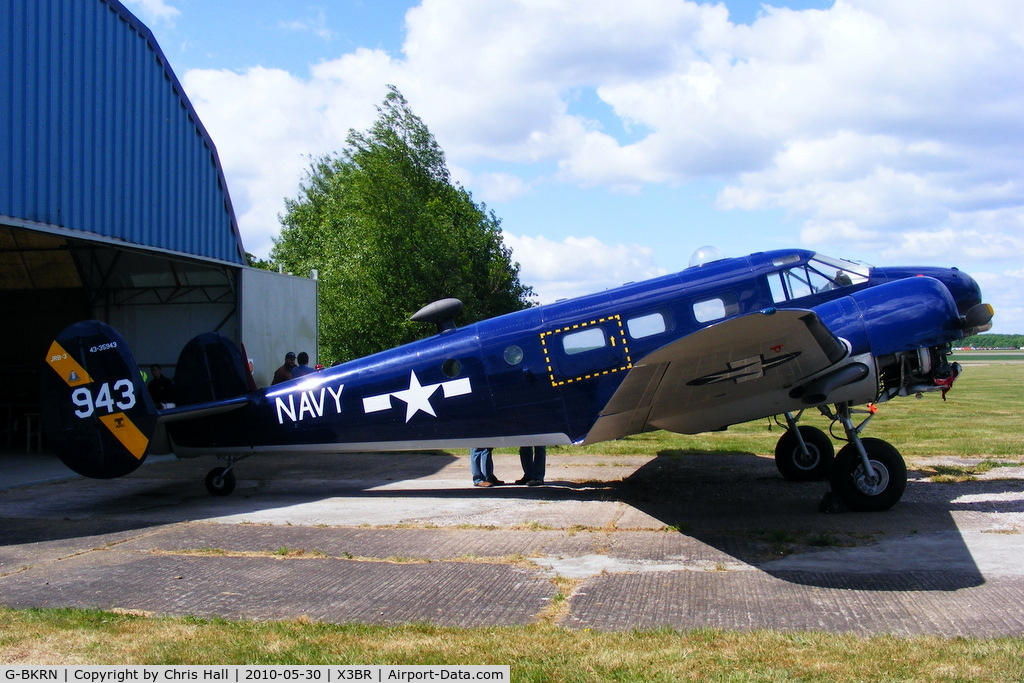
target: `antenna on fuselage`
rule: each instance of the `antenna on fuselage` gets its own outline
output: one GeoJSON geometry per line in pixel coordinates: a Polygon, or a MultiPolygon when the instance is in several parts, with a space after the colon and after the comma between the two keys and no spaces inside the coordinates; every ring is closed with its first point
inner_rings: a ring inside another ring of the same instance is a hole
{"type": "Polygon", "coordinates": [[[448,298],[435,301],[423,307],[411,316],[410,320],[417,322],[435,323],[439,334],[447,331],[457,329],[453,319],[462,311],[463,303],[458,298],[448,298]]]}

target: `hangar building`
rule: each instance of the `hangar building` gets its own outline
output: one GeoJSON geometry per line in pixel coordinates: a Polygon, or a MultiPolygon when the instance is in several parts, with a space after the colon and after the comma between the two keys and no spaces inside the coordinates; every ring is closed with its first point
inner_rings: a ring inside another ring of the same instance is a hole
{"type": "Polygon", "coordinates": [[[38,412],[39,375],[49,343],[66,325],[88,318],[110,323],[128,340],[141,367],[160,362],[172,376],[179,351],[196,333],[216,331],[243,345],[254,360],[256,383],[265,386],[287,350],[305,350],[316,358],[316,281],[249,268],[217,150],[150,31],[117,0],[0,0],[0,317],[8,328],[0,337],[0,418],[10,447],[13,434],[24,443],[24,416],[38,412]]]}

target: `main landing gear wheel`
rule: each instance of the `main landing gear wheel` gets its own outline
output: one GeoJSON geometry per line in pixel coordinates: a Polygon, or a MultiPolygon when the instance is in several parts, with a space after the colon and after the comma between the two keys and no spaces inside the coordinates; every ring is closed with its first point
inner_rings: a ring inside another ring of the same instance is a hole
{"type": "Polygon", "coordinates": [[[830,480],[832,490],[844,502],[848,509],[859,511],[886,511],[901,499],[907,484],[907,472],[905,463],[900,453],[890,444],[882,440],[873,438],[861,438],[872,471],[868,472],[865,468],[863,459],[854,442],[840,449],[833,465],[830,480]]]}
{"type": "Polygon", "coordinates": [[[778,470],[787,481],[801,482],[822,480],[827,477],[832,466],[834,455],[834,448],[830,439],[824,432],[814,427],[800,426],[795,429],[788,429],[778,441],[775,450],[775,463],[778,470]],[[806,449],[801,446],[801,438],[806,449]]]}
{"type": "Polygon", "coordinates": [[[236,477],[231,469],[223,467],[218,467],[211,470],[207,475],[205,481],[206,488],[211,495],[218,496],[226,496],[234,491],[236,484],[236,477]]]}

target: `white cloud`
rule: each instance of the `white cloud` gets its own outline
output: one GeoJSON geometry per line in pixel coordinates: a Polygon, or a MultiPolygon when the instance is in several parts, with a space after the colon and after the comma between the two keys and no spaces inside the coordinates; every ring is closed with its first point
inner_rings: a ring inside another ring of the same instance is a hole
{"type": "MultiPolygon", "coordinates": [[[[935,258],[959,252],[986,264],[1019,256],[1024,221],[1024,109],[1024,17],[1016,0],[989,0],[979,5],[955,0],[837,0],[830,9],[799,12],[768,7],[752,25],[730,24],[725,6],[673,0],[623,3],[618,0],[510,0],[498,4],[469,0],[425,0],[407,13],[402,55],[363,49],[315,64],[307,77],[255,67],[244,72],[188,72],[184,84],[221,152],[248,249],[262,255],[286,196],[293,196],[307,156],[340,150],[349,128],[366,129],[388,83],[396,84],[438,139],[460,181],[483,201],[508,201],[554,181],[634,193],[646,185],[715,181],[724,183],[717,206],[729,211],[783,210],[808,245],[836,244],[880,262],[893,255],[935,258]],[[603,105],[598,114],[587,103],[603,105]]],[[[561,260],[562,271],[590,258],[584,244],[517,240],[528,281],[569,289],[547,262],[544,250],[576,254],[561,260]]],[[[644,272],[641,252],[626,247],[616,262],[644,272]]],[[[596,255],[615,249],[598,245],[596,255]]],[[[584,268],[574,276],[590,281],[584,268]]]]}
{"type": "Polygon", "coordinates": [[[981,286],[985,301],[993,305],[995,309],[995,315],[993,319],[993,332],[1011,334],[1019,334],[1024,328],[1024,304],[1019,293],[1024,290],[1024,269],[1009,269],[1001,271],[976,271],[971,274],[981,286]]]}
{"type": "Polygon", "coordinates": [[[475,201],[481,201],[486,203],[497,202],[507,202],[529,194],[531,190],[532,183],[515,174],[499,172],[495,172],[474,174],[460,167],[452,167],[451,172],[454,180],[464,186],[472,189],[475,201]]]}
{"type": "Polygon", "coordinates": [[[284,210],[284,199],[295,197],[311,158],[342,150],[350,128],[363,129],[371,125],[377,114],[373,106],[383,98],[391,58],[379,51],[360,50],[332,63],[316,65],[310,79],[299,78],[283,70],[255,67],[241,73],[224,70],[189,70],[182,83],[218,149],[247,251],[262,257],[270,251],[272,238],[280,232],[278,217],[284,210]]]}
{"type": "Polygon", "coordinates": [[[540,303],[549,303],[557,300],[601,291],[629,282],[643,280],[665,274],[664,270],[654,264],[653,249],[635,244],[605,244],[594,237],[569,237],[558,243],[541,236],[517,236],[506,232],[503,236],[505,243],[513,250],[513,257],[520,265],[520,280],[534,288],[536,297],[540,303]]]}
{"type": "Polygon", "coordinates": [[[316,15],[305,19],[297,19],[289,21],[280,22],[280,27],[288,30],[311,33],[324,40],[331,40],[334,36],[334,32],[328,28],[326,13],[320,8],[316,15]]]}
{"type": "Polygon", "coordinates": [[[123,0],[129,9],[138,14],[143,21],[147,23],[161,22],[172,24],[181,14],[180,10],[164,1],[165,0],[123,0]]]}

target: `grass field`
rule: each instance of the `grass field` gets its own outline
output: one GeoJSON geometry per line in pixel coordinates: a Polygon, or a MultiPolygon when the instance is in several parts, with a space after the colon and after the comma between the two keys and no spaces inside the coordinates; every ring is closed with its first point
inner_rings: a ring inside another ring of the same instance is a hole
{"type": "Polygon", "coordinates": [[[705,629],[682,632],[666,629],[612,633],[570,631],[547,625],[477,629],[454,629],[421,624],[394,627],[308,623],[297,621],[260,623],[182,618],[156,618],[87,610],[0,610],[0,663],[99,664],[509,664],[514,681],[820,681],[830,683],[850,681],[1023,681],[1024,638],[989,639],[881,636],[868,638],[826,633],[733,632],[705,629]]]}
{"type": "MultiPolygon", "coordinates": [[[[962,374],[944,400],[937,392],[924,395],[920,400],[912,397],[896,399],[878,406],[878,411],[863,434],[892,442],[910,463],[915,457],[950,456],[972,459],[1003,459],[1013,462],[1024,462],[1024,391],[1024,363],[991,363],[965,365],[962,374]]],[[[747,452],[763,455],[773,454],[776,442],[785,429],[771,420],[765,419],[730,427],[727,431],[689,436],[659,432],[631,436],[619,441],[586,446],[549,449],[549,453],[648,454],[671,452],[747,452]]],[[[804,416],[802,423],[829,430],[830,422],[818,413],[809,411],[804,416]]],[[[842,429],[836,424],[835,435],[842,436],[842,429]]]]}
{"type": "MultiPolygon", "coordinates": [[[[0,610],[0,663],[133,664],[510,664],[515,681],[671,681],[1024,681],[1024,638],[987,639],[884,636],[869,638],[827,633],[729,632],[705,630],[681,632],[665,629],[619,633],[571,631],[549,625],[482,629],[458,629],[421,625],[394,627],[308,623],[301,621],[263,623],[153,617],[88,610],[0,610]]],[[[945,402],[936,394],[882,404],[866,434],[893,441],[913,466],[915,458],[948,456],[973,466],[980,462],[1023,463],[1024,363],[987,362],[968,366],[945,402]]],[[[694,436],[654,433],[571,451],[610,455],[730,451],[770,454],[782,429],[765,420],[729,428],[728,432],[694,436]]],[[[827,428],[829,422],[818,416],[808,416],[807,423],[827,428]]],[[[568,450],[552,449],[551,457],[568,450]]]]}

